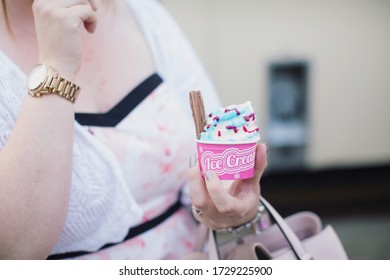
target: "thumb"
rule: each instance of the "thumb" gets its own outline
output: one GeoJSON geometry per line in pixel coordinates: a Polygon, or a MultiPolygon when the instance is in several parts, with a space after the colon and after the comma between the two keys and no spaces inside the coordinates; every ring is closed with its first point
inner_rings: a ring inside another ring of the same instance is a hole
{"type": "Polygon", "coordinates": [[[213,171],[210,170],[205,173],[205,180],[208,193],[209,196],[213,202],[218,211],[223,214],[228,214],[234,210],[239,205],[234,197],[229,194],[228,189],[224,187],[217,174],[213,171]]]}

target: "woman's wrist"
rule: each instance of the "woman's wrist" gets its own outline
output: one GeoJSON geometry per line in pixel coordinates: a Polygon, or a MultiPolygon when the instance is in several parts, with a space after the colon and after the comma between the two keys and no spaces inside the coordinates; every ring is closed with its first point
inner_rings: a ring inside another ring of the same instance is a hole
{"type": "Polygon", "coordinates": [[[241,233],[245,230],[253,229],[253,231],[258,235],[261,231],[263,226],[261,222],[265,211],[265,207],[260,202],[255,216],[252,219],[245,223],[241,225],[233,227],[229,227],[216,230],[219,233],[228,233],[232,234],[237,235],[241,233]]]}
{"type": "Polygon", "coordinates": [[[53,68],[59,75],[69,81],[74,82],[76,81],[76,77],[79,70],[79,67],[76,67],[72,65],[67,65],[66,63],[62,63],[57,61],[52,61],[48,59],[46,60],[42,60],[42,63],[46,64],[53,68]]]}

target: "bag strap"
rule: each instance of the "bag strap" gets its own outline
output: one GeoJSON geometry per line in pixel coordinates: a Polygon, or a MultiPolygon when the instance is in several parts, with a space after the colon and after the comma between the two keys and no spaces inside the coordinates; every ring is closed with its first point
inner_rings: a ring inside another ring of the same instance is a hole
{"type": "Polygon", "coordinates": [[[209,260],[219,260],[221,259],[220,255],[216,238],[216,231],[214,230],[209,229],[209,260]]]}
{"type": "MultiPolygon", "coordinates": [[[[260,200],[283,234],[288,242],[292,250],[299,260],[312,260],[313,258],[304,248],[300,240],[293,231],[288,225],[283,218],[264,197],[260,197],[260,200]]],[[[209,251],[209,259],[217,260],[221,258],[220,257],[217,243],[215,234],[215,231],[210,229],[209,232],[209,245],[208,243],[209,251]]]]}
{"type": "Polygon", "coordinates": [[[304,249],[304,248],[301,242],[294,232],[293,231],[287,224],[283,218],[271,205],[267,200],[262,197],[260,197],[260,201],[265,207],[278,226],[288,242],[290,244],[291,248],[299,260],[309,260],[314,258],[304,249]]]}

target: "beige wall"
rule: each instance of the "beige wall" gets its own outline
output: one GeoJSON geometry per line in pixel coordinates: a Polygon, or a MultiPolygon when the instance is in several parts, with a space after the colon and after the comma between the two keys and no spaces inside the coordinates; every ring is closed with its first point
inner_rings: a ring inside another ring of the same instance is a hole
{"type": "Polygon", "coordinates": [[[165,0],[163,1],[184,29],[204,63],[220,94],[225,105],[251,100],[261,118],[260,123],[264,131],[267,121],[267,66],[270,60],[295,59],[307,59],[311,64],[309,111],[309,145],[308,162],[314,167],[390,163],[390,0],[332,0],[324,1],[304,0],[298,1],[278,0],[165,0]]]}

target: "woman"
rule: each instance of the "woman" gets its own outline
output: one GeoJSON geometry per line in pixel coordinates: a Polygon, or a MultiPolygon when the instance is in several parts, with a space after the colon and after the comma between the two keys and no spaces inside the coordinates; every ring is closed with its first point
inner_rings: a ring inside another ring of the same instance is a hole
{"type": "Polygon", "coordinates": [[[206,111],[218,106],[218,99],[204,71],[189,45],[168,14],[157,1],[83,0],[2,0],[0,50],[0,225],[0,259],[32,259],[57,258],[150,259],[179,258],[193,249],[196,223],[189,211],[178,202],[189,203],[188,195],[197,212],[196,220],[214,229],[241,225],[251,220],[256,214],[259,192],[258,183],[266,165],[265,145],[258,145],[255,177],[249,180],[235,181],[229,190],[222,188],[217,176],[212,172],[203,180],[195,157],[191,157],[189,170],[187,157],[193,153],[194,131],[189,111],[188,92],[198,87],[205,93],[206,111]],[[40,78],[45,76],[55,81],[50,94],[38,86],[40,78]]]}

